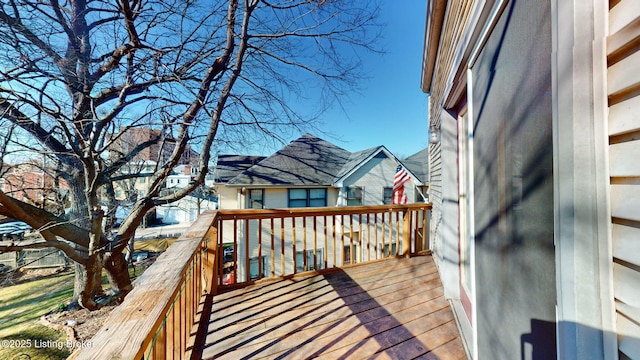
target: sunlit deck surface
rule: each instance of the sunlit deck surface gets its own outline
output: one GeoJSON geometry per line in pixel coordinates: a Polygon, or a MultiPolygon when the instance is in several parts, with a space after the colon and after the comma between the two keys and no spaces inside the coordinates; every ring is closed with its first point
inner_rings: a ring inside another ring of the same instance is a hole
{"type": "Polygon", "coordinates": [[[205,344],[193,355],[204,358],[229,359],[296,359],[309,358],[332,359],[467,359],[456,323],[448,302],[443,295],[443,288],[431,255],[423,255],[405,259],[395,259],[365,264],[337,270],[327,274],[306,276],[253,285],[214,296],[210,318],[204,339],[199,340],[205,344]]]}

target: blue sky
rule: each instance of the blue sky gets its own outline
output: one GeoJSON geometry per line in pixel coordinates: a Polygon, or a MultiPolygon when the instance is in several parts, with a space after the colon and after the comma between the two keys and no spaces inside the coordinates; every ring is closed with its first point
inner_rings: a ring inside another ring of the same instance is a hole
{"type": "MultiPolygon", "coordinates": [[[[321,115],[319,128],[335,137],[314,134],[350,151],[357,151],[381,145],[385,146],[398,157],[406,157],[426,148],[428,144],[427,97],[420,89],[420,84],[426,10],[427,0],[412,0],[403,2],[381,1],[381,22],[386,23],[381,46],[386,54],[366,54],[364,58],[365,73],[369,78],[363,81],[360,92],[351,94],[344,102],[345,112],[337,106],[321,115]]],[[[286,140],[290,141],[302,134],[292,134],[291,138],[286,140]]]]}
{"type": "Polygon", "coordinates": [[[382,1],[381,20],[387,24],[384,31],[383,48],[387,51],[385,55],[368,55],[365,59],[366,71],[370,78],[363,83],[363,91],[359,94],[353,94],[347,103],[345,115],[339,108],[327,113],[321,119],[326,125],[329,132],[339,134],[345,141],[326,139],[352,152],[380,145],[384,145],[397,156],[406,157],[428,147],[427,95],[421,91],[420,84],[426,10],[427,0],[411,0],[402,2],[382,1]]]}

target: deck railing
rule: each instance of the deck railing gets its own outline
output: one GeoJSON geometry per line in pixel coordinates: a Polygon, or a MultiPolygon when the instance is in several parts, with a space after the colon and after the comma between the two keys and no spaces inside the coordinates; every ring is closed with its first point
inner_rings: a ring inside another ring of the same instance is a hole
{"type": "Polygon", "coordinates": [[[196,341],[195,336],[201,315],[208,295],[271,278],[292,276],[298,273],[311,271],[322,272],[334,268],[399,256],[408,256],[428,249],[428,218],[431,204],[398,205],[262,210],[223,210],[203,213],[185,234],[181,237],[137,280],[135,288],[112,314],[87,346],[74,356],[78,359],[178,359],[190,357],[196,341]]]}

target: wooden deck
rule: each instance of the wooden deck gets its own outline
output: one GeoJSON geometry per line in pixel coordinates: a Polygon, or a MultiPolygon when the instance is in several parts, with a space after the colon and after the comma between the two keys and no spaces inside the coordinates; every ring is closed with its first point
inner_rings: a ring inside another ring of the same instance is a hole
{"type": "Polygon", "coordinates": [[[434,262],[429,254],[406,259],[394,259],[370,263],[337,270],[328,274],[299,277],[255,285],[216,295],[213,299],[209,323],[202,327],[201,345],[193,354],[194,358],[239,359],[296,359],[309,358],[332,359],[467,359],[451,308],[443,296],[443,289],[434,262]]]}

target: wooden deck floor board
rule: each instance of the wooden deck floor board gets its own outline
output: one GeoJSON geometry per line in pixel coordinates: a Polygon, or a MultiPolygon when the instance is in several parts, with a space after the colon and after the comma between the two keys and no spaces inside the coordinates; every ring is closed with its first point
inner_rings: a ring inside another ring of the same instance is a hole
{"type": "Polygon", "coordinates": [[[340,327],[354,327],[366,325],[371,329],[378,325],[374,321],[388,316],[391,312],[404,321],[411,320],[403,312],[408,314],[412,311],[418,317],[424,313],[427,307],[420,307],[421,302],[433,301],[434,306],[444,307],[448,306],[436,289],[419,294],[412,294],[400,292],[393,294],[396,298],[392,301],[385,301],[381,298],[377,299],[378,303],[372,300],[367,302],[370,306],[366,311],[356,311],[352,308],[344,306],[324,315],[324,313],[306,314],[307,316],[291,320],[280,319],[280,324],[272,324],[273,328],[264,328],[260,326],[256,326],[229,339],[226,343],[213,341],[215,345],[225,348],[230,348],[249,338],[254,338],[252,347],[257,348],[261,345],[260,339],[277,338],[281,341],[278,347],[287,346],[288,338],[295,334],[299,337],[306,338],[317,338],[319,333],[325,336],[332,336],[341,331],[341,328],[335,328],[335,322],[341,322],[340,327]]]}
{"type": "Polygon", "coordinates": [[[370,263],[338,270],[332,273],[294,278],[271,283],[262,283],[215,296],[208,325],[203,347],[195,350],[202,358],[231,359],[274,359],[319,357],[327,359],[354,358],[404,359],[408,358],[443,359],[465,359],[465,354],[449,303],[444,299],[442,286],[430,255],[370,263]]]}
{"type": "Polygon", "coordinates": [[[422,324],[432,327],[440,323],[452,320],[445,308],[448,304],[439,297],[440,302],[435,300],[428,306],[434,311],[429,313],[431,321],[425,323],[422,311],[425,306],[419,306],[401,311],[392,315],[387,315],[365,323],[359,323],[345,331],[344,327],[336,329],[318,338],[306,338],[304,343],[298,344],[288,341],[285,347],[291,350],[276,354],[269,353],[267,357],[274,358],[285,355],[295,357],[294,354],[305,354],[305,356],[333,359],[339,358],[347,353],[356,358],[367,358],[376,352],[407,340],[414,336],[406,327],[404,322],[409,323],[414,322],[414,328],[422,324]]]}
{"type": "MultiPolygon", "coordinates": [[[[292,308],[303,312],[306,307],[314,307],[318,304],[329,303],[339,300],[347,304],[354,304],[373,297],[383,296],[390,293],[395,293],[405,288],[413,289],[417,284],[425,289],[430,289],[441,285],[437,273],[427,272],[417,272],[414,279],[398,276],[394,282],[365,283],[361,286],[354,282],[351,287],[334,287],[332,283],[327,282],[321,288],[309,288],[307,292],[284,295],[277,299],[269,300],[259,306],[238,306],[222,307],[215,303],[211,318],[211,325],[218,328],[247,321],[263,321],[292,308]]],[[[209,330],[214,331],[215,327],[209,330]]]]}
{"type": "Polygon", "coordinates": [[[412,263],[408,262],[402,266],[388,266],[396,261],[389,261],[375,263],[375,265],[386,268],[382,272],[377,268],[363,270],[356,267],[350,268],[343,273],[336,273],[325,275],[321,275],[311,276],[307,278],[282,280],[276,283],[263,286],[258,289],[250,289],[244,294],[241,289],[233,292],[225,293],[216,296],[216,301],[221,307],[230,306],[239,306],[248,307],[252,306],[256,303],[263,303],[267,300],[276,300],[283,296],[296,294],[320,287],[326,286],[327,282],[325,276],[332,276],[332,287],[336,289],[343,286],[347,287],[351,286],[355,283],[362,285],[378,281],[391,281],[409,272],[422,271],[429,271],[433,273],[437,273],[434,263],[428,264],[412,263]]]}

